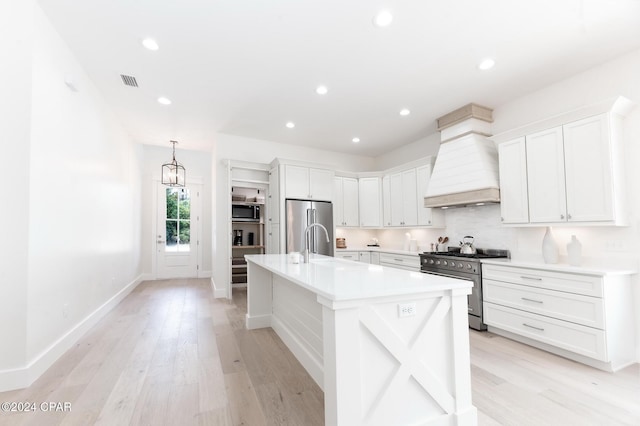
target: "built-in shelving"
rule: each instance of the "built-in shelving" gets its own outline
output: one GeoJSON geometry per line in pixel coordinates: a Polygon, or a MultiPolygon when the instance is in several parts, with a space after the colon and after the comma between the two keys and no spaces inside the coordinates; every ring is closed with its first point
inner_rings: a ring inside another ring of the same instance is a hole
{"type": "Polygon", "coordinates": [[[247,268],[244,255],[249,254],[265,254],[264,216],[265,202],[264,189],[233,186],[231,196],[231,206],[253,206],[259,207],[258,221],[234,221],[232,213],[231,226],[231,256],[230,260],[231,282],[231,286],[244,286],[247,282],[247,268]]]}

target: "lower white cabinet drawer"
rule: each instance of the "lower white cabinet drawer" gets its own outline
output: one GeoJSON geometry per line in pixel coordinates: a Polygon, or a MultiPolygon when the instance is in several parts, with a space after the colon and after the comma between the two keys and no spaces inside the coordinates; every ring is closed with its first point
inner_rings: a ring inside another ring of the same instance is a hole
{"type": "Polygon", "coordinates": [[[407,270],[414,271],[420,271],[420,259],[418,255],[413,256],[409,255],[405,255],[389,253],[380,253],[380,265],[394,267],[407,270]]]}
{"type": "Polygon", "coordinates": [[[487,264],[482,264],[482,271],[483,280],[486,279],[554,290],[597,297],[603,297],[602,277],[595,276],[542,270],[532,268],[528,268],[487,264]]]}
{"type": "Polygon", "coordinates": [[[484,321],[488,325],[561,348],[579,354],[605,362],[609,361],[606,349],[605,333],[601,330],[550,318],[539,315],[485,302],[484,306],[484,321]]]}
{"type": "Polygon", "coordinates": [[[340,251],[336,250],[334,254],[334,257],[348,260],[359,261],[359,252],[357,251],[340,251]]]}
{"type": "Polygon", "coordinates": [[[518,309],[600,329],[604,329],[604,311],[603,300],[599,298],[561,292],[506,283],[484,279],[483,284],[483,293],[484,301],[518,309]]]}
{"type": "Polygon", "coordinates": [[[411,255],[407,255],[388,253],[380,252],[380,262],[390,263],[394,263],[402,265],[413,266],[420,268],[420,259],[418,255],[413,256],[411,255]]]}

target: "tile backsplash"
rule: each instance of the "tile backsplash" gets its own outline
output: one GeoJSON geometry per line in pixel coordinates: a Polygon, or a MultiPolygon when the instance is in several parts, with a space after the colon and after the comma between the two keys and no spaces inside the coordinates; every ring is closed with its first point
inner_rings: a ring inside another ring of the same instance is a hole
{"type": "MultiPolygon", "coordinates": [[[[510,250],[512,258],[523,260],[542,261],[542,241],[546,226],[524,227],[509,227],[501,225],[500,216],[500,204],[492,205],[448,209],[445,213],[445,228],[412,228],[358,229],[342,228],[337,230],[336,237],[346,237],[348,247],[362,248],[374,238],[378,238],[381,248],[402,249],[408,232],[417,242],[419,251],[429,251],[431,243],[436,243],[439,236],[449,236],[449,246],[457,246],[465,235],[473,235],[476,248],[493,248],[510,250]]],[[[621,266],[638,267],[639,259],[637,244],[639,224],[628,227],[603,227],[553,226],[553,233],[559,248],[561,263],[566,263],[566,245],[570,240],[572,235],[576,235],[582,244],[582,254],[586,264],[600,265],[612,267],[621,266]]]]}

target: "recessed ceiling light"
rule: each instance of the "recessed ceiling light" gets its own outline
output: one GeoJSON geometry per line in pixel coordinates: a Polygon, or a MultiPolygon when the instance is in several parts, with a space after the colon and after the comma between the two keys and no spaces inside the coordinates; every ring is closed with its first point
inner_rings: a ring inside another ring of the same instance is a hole
{"type": "Polygon", "coordinates": [[[154,51],[158,50],[159,48],[159,46],[155,40],[151,38],[145,38],[142,42],[143,46],[148,49],[154,51]]]}
{"type": "Polygon", "coordinates": [[[491,58],[488,58],[484,59],[479,63],[478,68],[481,70],[488,70],[494,67],[495,63],[495,61],[491,58]]]}
{"type": "Polygon", "coordinates": [[[405,108],[401,110],[400,110],[399,114],[402,116],[406,116],[410,115],[410,110],[405,108]]]}
{"type": "Polygon", "coordinates": [[[161,104],[165,105],[169,105],[173,102],[171,100],[165,97],[160,97],[156,100],[161,104]]]}
{"type": "Polygon", "coordinates": [[[352,140],[353,143],[358,143],[360,142],[360,138],[356,137],[355,136],[352,140]]]}
{"type": "Polygon", "coordinates": [[[382,27],[386,27],[390,25],[393,19],[393,16],[390,11],[386,10],[380,10],[374,17],[373,22],[375,26],[382,28],[382,27]]]}
{"type": "Polygon", "coordinates": [[[316,88],[316,93],[320,95],[324,95],[327,94],[328,90],[327,86],[321,85],[316,88]]]}
{"type": "Polygon", "coordinates": [[[290,129],[293,129],[295,127],[295,123],[291,122],[287,122],[285,126],[290,129]]]}

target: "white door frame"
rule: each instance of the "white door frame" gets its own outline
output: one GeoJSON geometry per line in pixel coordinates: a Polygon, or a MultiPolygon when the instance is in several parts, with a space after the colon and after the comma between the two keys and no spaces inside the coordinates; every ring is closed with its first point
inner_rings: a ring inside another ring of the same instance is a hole
{"type": "MultiPolygon", "coordinates": [[[[158,196],[158,186],[162,185],[160,175],[153,175],[151,184],[153,192],[152,200],[151,219],[150,246],[152,275],[154,280],[158,280],[157,253],[157,240],[156,236],[157,226],[158,196]]],[[[200,177],[189,176],[188,185],[193,185],[198,187],[194,188],[201,193],[199,199],[199,216],[197,219],[196,239],[197,261],[197,278],[203,278],[203,272],[200,267],[202,264],[202,245],[200,244],[202,231],[202,201],[203,179],[200,177]]]]}

